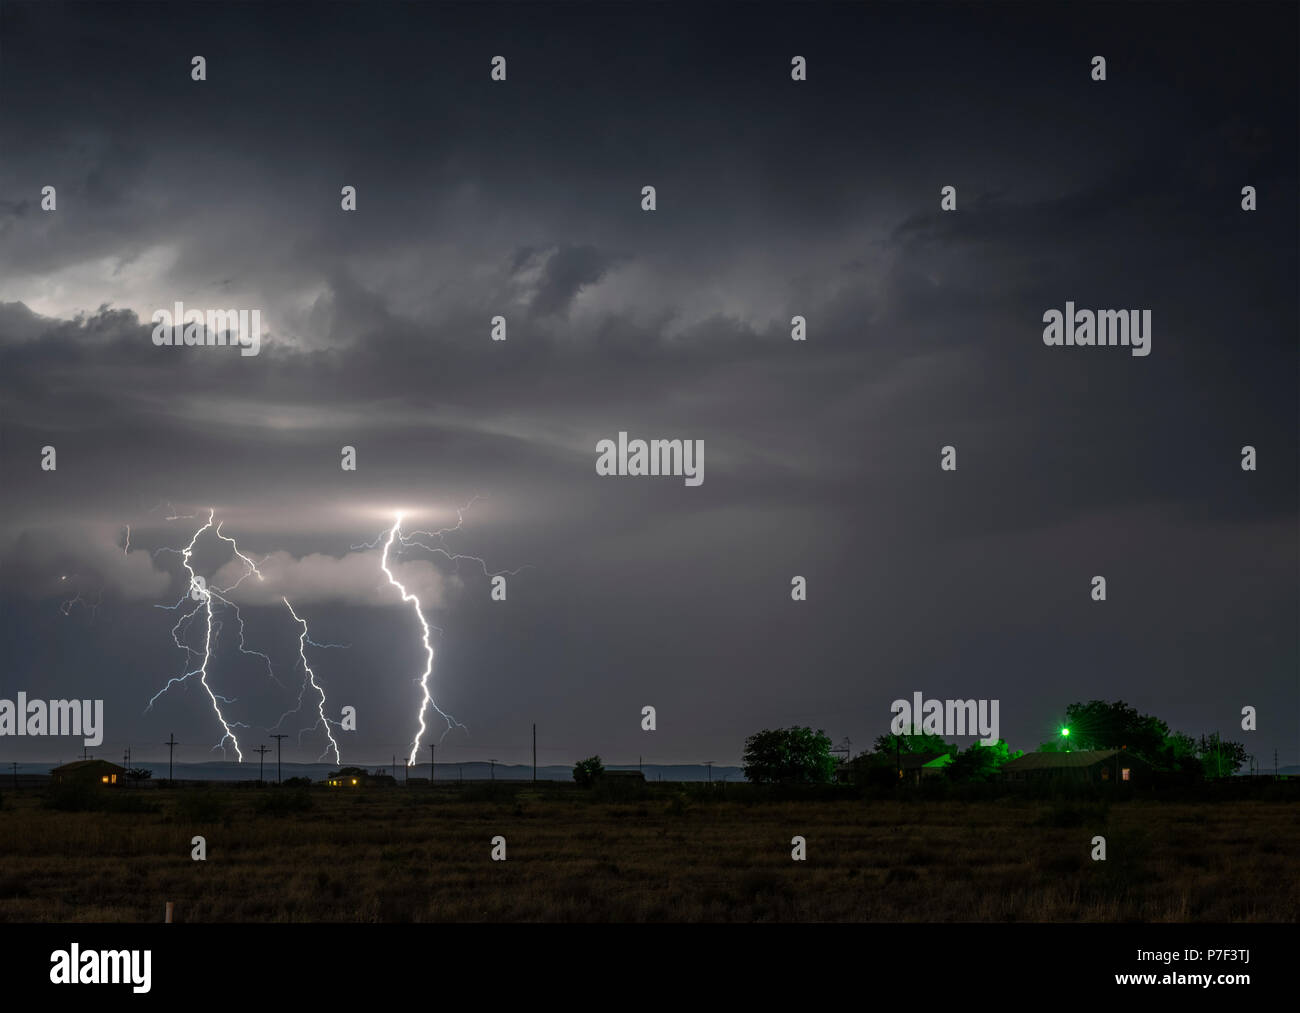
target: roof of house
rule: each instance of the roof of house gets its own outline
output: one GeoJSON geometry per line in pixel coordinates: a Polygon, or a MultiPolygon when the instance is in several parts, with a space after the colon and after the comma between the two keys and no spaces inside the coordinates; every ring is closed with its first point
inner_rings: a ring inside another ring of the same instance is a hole
{"type": "Polygon", "coordinates": [[[54,768],[52,773],[69,773],[84,770],[109,768],[113,771],[125,772],[125,768],[110,761],[99,759],[89,759],[74,761],[54,768]]]}
{"type": "Polygon", "coordinates": [[[1033,752],[1003,764],[1002,771],[1019,771],[1084,768],[1109,759],[1119,754],[1119,750],[1089,750],[1066,752],[1033,752]]]}
{"type": "Polygon", "coordinates": [[[897,758],[902,769],[907,770],[917,769],[928,765],[948,754],[936,752],[921,752],[919,753],[904,753],[897,758]]]}

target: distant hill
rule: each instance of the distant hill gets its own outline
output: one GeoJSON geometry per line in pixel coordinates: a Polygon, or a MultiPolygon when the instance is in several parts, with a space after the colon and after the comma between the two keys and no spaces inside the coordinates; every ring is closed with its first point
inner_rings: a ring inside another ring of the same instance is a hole
{"type": "MultiPolygon", "coordinates": [[[[532,779],[532,767],[528,764],[496,764],[494,772],[490,763],[476,761],[463,763],[437,763],[435,781],[477,781],[491,778],[514,781],[532,779]]],[[[256,759],[242,763],[216,761],[174,764],[174,777],[180,780],[238,781],[258,779],[258,764],[256,759]]],[[[640,768],[648,781],[680,782],[709,780],[707,767],[696,764],[666,765],[645,764],[640,768]]],[[[284,762],[281,766],[282,778],[305,777],[318,782],[339,767],[334,764],[284,762]]],[[[541,780],[572,781],[572,765],[538,766],[537,777],[541,780]]],[[[715,765],[711,768],[713,781],[744,781],[741,767],[715,765]]],[[[132,766],[151,770],[155,779],[168,777],[168,764],[164,762],[133,762],[132,766]]],[[[55,764],[18,763],[19,773],[48,774],[55,764]]],[[[345,765],[392,773],[392,765],[387,763],[364,763],[345,758],[345,765]]],[[[411,767],[411,777],[428,778],[428,764],[411,767]]],[[[276,764],[269,760],[264,766],[264,779],[275,780],[276,764]]],[[[636,770],[638,766],[612,764],[607,767],[612,770],[636,770]]],[[[396,777],[400,781],[407,775],[400,763],[396,768],[396,777]]]]}

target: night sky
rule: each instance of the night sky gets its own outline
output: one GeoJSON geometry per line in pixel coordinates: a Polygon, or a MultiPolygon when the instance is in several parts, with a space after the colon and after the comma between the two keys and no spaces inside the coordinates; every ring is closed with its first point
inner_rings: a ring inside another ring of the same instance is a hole
{"type": "MultiPolygon", "coordinates": [[[[373,763],[410,752],[423,658],[416,615],[383,576],[373,541],[405,510],[409,527],[444,528],[477,496],[446,545],[511,575],[506,602],[492,602],[483,568],[408,548],[398,567],[435,628],[434,699],[469,728],[445,737],[438,759],[527,761],[536,721],[539,762],[738,762],[746,735],[766,726],[809,725],[863,749],[888,728],[894,698],[998,698],[1003,739],[1023,750],[1051,737],[1070,701],[1120,698],[1185,732],[1242,740],[1263,767],[1300,762],[1297,567],[1297,118],[1296,6],[441,6],[81,6],[3,2],[0,26],[0,697],[103,698],[106,757],[161,758],[174,731],[180,760],[220,759],[221,728],[196,678],[148,700],[189,666],[169,634],[187,585],[178,555],[210,510],[267,575],[237,588],[248,646],[271,657],[279,685],[224,625],[208,673],[249,751],[299,698],[298,629],[279,598],[286,594],[324,649],[306,648],[331,713],[356,706],[358,731],[340,734],[344,761],[373,763]],[[174,304],[261,309],[262,351],[154,346],[151,314],[174,304]],[[619,434],[705,441],[705,482],[596,475],[596,442],[619,434]],[[1044,311],[1077,307],[1151,309],[1152,351],[1043,345],[1044,311]],[[1240,731],[1244,705],[1258,708],[1259,731],[1240,731]],[[957,187],[957,211],[939,211],[943,186],[957,187]],[[507,57],[507,81],[490,80],[492,56],[507,57]],[[808,578],[808,601],[791,601],[793,576],[808,578]],[[940,470],[942,446],[956,446],[958,470],[940,470]],[[641,731],[642,706],[657,707],[658,730],[641,731]],[[1258,448],[1258,471],[1241,470],[1244,444],[1258,448]],[[807,81],[791,81],[792,56],[807,57],[807,81]],[[807,318],[807,341],[790,340],[792,316],[807,318]],[[357,447],[357,471],[340,469],[342,446],[357,447]],[[1244,185],[1258,189],[1258,211],[1240,209],[1244,185]],[[489,339],[495,315],[508,318],[507,341],[489,339]],[[357,187],[357,211],[339,208],[343,186],[357,187]],[[657,188],[657,211],[640,209],[644,185],[657,188]],[[192,56],[207,58],[207,80],[191,80],[192,56]],[[1090,598],[1096,574],[1107,577],[1108,601],[1090,598]],[[43,446],[57,448],[57,471],[41,470],[43,446]],[[40,209],[45,185],[57,187],[57,211],[40,209]],[[1107,57],[1107,81],[1090,79],[1096,54],[1107,57]]],[[[3,738],[3,761],[72,759],[80,740],[3,738]]],[[[196,544],[194,567],[212,583],[241,572],[211,532],[196,544]]],[[[285,760],[316,760],[325,739],[296,716],[286,720],[285,760]]]]}

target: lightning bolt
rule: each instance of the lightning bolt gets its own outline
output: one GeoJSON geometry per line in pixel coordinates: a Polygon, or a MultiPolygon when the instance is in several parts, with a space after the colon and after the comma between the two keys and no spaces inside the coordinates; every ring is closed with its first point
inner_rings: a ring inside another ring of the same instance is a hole
{"type": "MultiPolygon", "coordinates": [[[[178,637],[178,631],[183,625],[187,634],[189,626],[195,615],[202,610],[206,621],[201,665],[179,678],[170,680],[150,701],[148,710],[157,698],[175,683],[184,681],[196,674],[211,701],[215,713],[225,733],[217,746],[223,749],[228,738],[233,743],[238,759],[242,764],[242,751],[231,723],[226,718],[221,709],[222,698],[215,694],[207,680],[207,671],[212,651],[214,617],[212,601],[214,597],[219,597],[197,575],[190,563],[195,544],[201,535],[212,526],[216,510],[210,510],[209,519],[195,533],[186,547],[181,551],[182,563],[189,575],[188,595],[199,602],[194,609],[182,617],[172,629],[174,643],[187,652],[187,658],[197,653],[178,637]]],[[[172,608],[179,608],[184,600],[183,596],[172,608]]]]}
{"type": "MultiPolygon", "coordinates": [[[[64,616],[69,616],[76,605],[81,604],[91,610],[91,624],[93,624],[103,597],[103,589],[101,588],[97,591],[93,600],[88,595],[84,595],[79,586],[72,597],[62,602],[59,607],[61,612],[64,616]]],[[[59,580],[68,581],[67,575],[62,575],[59,580]]]]}
{"type": "Polygon", "coordinates": [[[408,765],[414,764],[419,753],[420,741],[427,729],[424,716],[427,705],[432,705],[448,723],[444,736],[454,727],[465,727],[439,708],[429,691],[428,680],[432,670],[434,652],[430,642],[430,627],[424,616],[418,597],[410,592],[398,581],[388,566],[389,552],[399,532],[403,514],[398,513],[394,524],[388,533],[381,558],[381,568],[392,585],[398,589],[404,602],[411,603],[422,629],[422,641],[426,654],[426,663],[420,678],[422,696],[421,705],[418,713],[419,729],[414,738],[408,765]]]}
{"type": "MultiPolygon", "coordinates": [[[[320,720],[313,728],[323,726],[330,744],[333,748],[336,764],[342,763],[339,747],[330,730],[330,722],[325,713],[325,692],[316,682],[314,673],[305,657],[305,645],[312,642],[314,646],[343,646],[341,645],[319,645],[309,639],[307,622],[298,616],[287,598],[281,597],[296,622],[301,623],[302,629],[299,640],[300,656],[305,672],[303,687],[299,695],[299,707],[301,707],[303,693],[308,682],[319,694],[318,712],[320,720]]],[[[324,759],[327,749],[321,753],[320,759],[324,759]]],[[[281,717],[281,722],[289,715],[290,711],[281,717]]],[[[298,737],[301,741],[301,731],[298,737]]]]}
{"type": "MultiPolygon", "coordinates": [[[[221,540],[230,543],[234,553],[245,565],[245,571],[234,584],[224,588],[210,588],[195,572],[190,562],[197,541],[215,522],[215,509],[210,509],[208,519],[193,535],[188,545],[179,550],[165,547],[154,551],[153,556],[165,551],[178,553],[189,578],[187,590],[174,605],[156,607],[175,611],[181,609],[187,597],[199,602],[194,608],[183,614],[172,629],[174,645],[187,652],[187,663],[200,653],[189,645],[189,633],[194,620],[202,612],[205,623],[203,649],[198,667],[190,669],[181,676],[172,678],[150,699],[146,712],[151,709],[156,700],[173,686],[196,676],[211,700],[214,711],[225,733],[214,749],[224,749],[227,739],[231,742],[240,762],[243,754],[233,729],[250,727],[245,723],[227,720],[220,705],[235,701],[215,693],[208,681],[208,667],[222,624],[215,619],[213,600],[232,610],[239,628],[238,647],[240,653],[258,657],[265,663],[268,675],[279,684],[269,657],[265,653],[249,649],[246,644],[244,619],[238,606],[226,596],[252,574],[260,581],[264,579],[256,564],[240,550],[235,539],[222,533],[222,525],[218,522],[214,533],[221,540]]],[[[169,502],[168,507],[173,510],[173,519],[191,515],[176,515],[169,502]]]]}

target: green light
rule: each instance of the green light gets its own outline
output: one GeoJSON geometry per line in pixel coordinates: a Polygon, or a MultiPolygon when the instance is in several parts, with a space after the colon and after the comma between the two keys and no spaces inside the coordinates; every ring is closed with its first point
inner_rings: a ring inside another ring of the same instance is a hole
{"type": "Polygon", "coordinates": [[[1061,733],[1063,737],[1069,737],[1070,731],[1067,727],[1061,729],[1061,733]]]}

